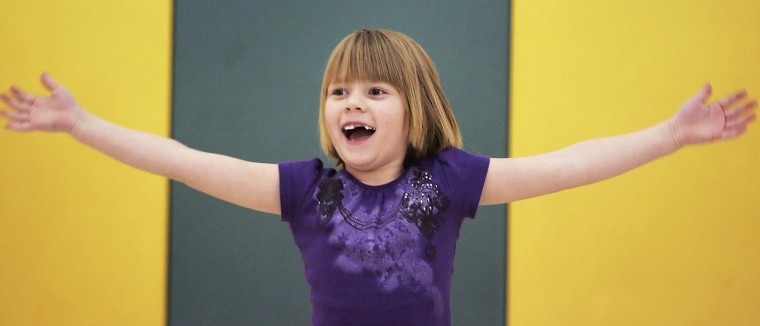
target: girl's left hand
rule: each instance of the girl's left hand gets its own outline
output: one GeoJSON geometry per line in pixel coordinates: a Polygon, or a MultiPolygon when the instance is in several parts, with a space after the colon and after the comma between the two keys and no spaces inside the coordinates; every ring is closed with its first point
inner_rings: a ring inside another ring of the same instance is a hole
{"type": "Polygon", "coordinates": [[[712,91],[710,84],[706,84],[699,92],[684,104],[670,122],[674,133],[674,139],[678,147],[693,144],[698,144],[718,140],[732,139],[739,136],[745,132],[749,123],[757,119],[754,110],[757,105],[756,100],[742,101],[747,95],[747,91],[740,91],[711,103],[706,103],[712,91]]]}

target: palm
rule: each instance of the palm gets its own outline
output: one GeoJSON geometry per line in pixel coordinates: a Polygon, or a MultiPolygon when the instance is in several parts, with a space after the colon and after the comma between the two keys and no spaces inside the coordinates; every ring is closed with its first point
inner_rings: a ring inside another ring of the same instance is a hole
{"type": "Polygon", "coordinates": [[[66,89],[62,88],[53,91],[49,97],[40,99],[33,104],[35,104],[30,113],[30,121],[34,130],[59,131],[66,130],[71,124],[72,112],[77,105],[74,99],[66,89]]]}

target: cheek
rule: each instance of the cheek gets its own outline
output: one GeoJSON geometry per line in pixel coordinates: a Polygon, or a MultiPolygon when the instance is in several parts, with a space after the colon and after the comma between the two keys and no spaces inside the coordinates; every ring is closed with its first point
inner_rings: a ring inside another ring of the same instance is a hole
{"type": "Polygon", "coordinates": [[[339,119],[341,110],[337,109],[335,105],[330,105],[332,104],[328,101],[325,105],[324,112],[323,111],[324,121],[323,121],[328,127],[332,124],[335,124],[339,119]]]}
{"type": "Polygon", "coordinates": [[[321,127],[326,133],[328,137],[332,140],[334,140],[336,129],[334,126],[338,123],[339,116],[334,109],[330,107],[329,102],[325,104],[324,110],[322,113],[321,127]]]}
{"type": "Polygon", "coordinates": [[[389,114],[385,120],[384,118],[384,123],[386,127],[393,131],[393,135],[396,137],[406,139],[408,134],[407,131],[408,127],[407,118],[405,111],[396,111],[392,114],[389,114]]]}

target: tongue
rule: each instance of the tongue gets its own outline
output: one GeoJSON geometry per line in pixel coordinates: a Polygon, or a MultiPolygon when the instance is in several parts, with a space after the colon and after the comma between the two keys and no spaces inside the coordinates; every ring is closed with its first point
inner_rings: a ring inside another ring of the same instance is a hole
{"type": "Polygon", "coordinates": [[[372,136],[373,132],[370,131],[363,128],[357,128],[357,129],[353,131],[350,135],[349,139],[352,141],[359,141],[364,140],[372,136]]]}

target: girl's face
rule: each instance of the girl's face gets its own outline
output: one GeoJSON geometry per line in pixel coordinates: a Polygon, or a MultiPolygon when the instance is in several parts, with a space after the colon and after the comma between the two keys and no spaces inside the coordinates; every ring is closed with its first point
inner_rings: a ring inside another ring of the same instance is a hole
{"type": "Polygon", "coordinates": [[[329,85],[325,104],[324,121],[331,141],[348,172],[361,181],[368,184],[382,184],[392,181],[401,174],[408,145],[406,125],[406,110],[404,97],[397,89],[388,83],[376,81],[353,81],[342,83],[333,83],[329,85]]]}

